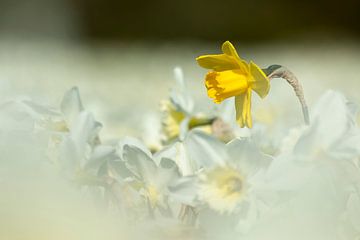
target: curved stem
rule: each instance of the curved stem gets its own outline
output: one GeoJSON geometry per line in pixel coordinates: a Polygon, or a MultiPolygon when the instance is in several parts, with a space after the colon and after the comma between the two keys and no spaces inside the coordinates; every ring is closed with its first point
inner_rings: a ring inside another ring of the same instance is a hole
{"type": "Polygon", "coordinates": [[[274,78],[282,78],[286,80],[293,88],[297,97],[299,100],[302,107],[302,111],[304,118],[305,124],[308,125],[310,124],[310,119],[307,105],[305,99],[303,90],[302,86],[297,78],[291,71],[284,67],[280,65],[272,65],[265,69],[263,70],[271,81],[274,78]]]}

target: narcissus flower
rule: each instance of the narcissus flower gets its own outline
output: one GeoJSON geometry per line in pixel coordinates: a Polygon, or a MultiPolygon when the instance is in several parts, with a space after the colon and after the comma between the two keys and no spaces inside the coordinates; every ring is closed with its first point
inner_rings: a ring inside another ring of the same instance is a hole
{"type": "Polygon", "coordinates": [[[199,198],[206,203],[213,209],[220,212],[232,212],[237,206],[241,201],[245,193],[244,178],[239,171],[235,168],[227,166],[221,166],[206,170],[200,175],[199,194],[199,198]]]}
{"type": "Polygon", "coordinates": [[[207,115],[200,113],[195,114],[193,110],[194,108],[194,101],[192,97],[189,93],[184,77],[182,69],[179,66],[174,69],[176,84],[171,90],[170,95],[170,100],[165,100],[161,102],[162,120],[161,118],[162,126],[163,139],[165,143],[171,142],[177,139],[183,139],[187,131],[193,128],[200,128],[204,131],[210,133],[212,132],[212,125],[215,119],[213,116],[207,115]]]}
{"type": "Polygon", "coordinates": [[[252,62],[248,63],[239,57],[233,45],[229,41],[223,42],[222,49],[223,53],[214,55],[205,55],[201,56],[196,59],[200,66],[212,70],[206,75],[205,82],[209,97],[213,99],[215,103],[219,103],[228,98],[235,97],[236,119],[240,127],[252,128],[251,107],[251,98],[252,90],[256,92],[262,99],[268,94],[270,86],[269,78],[266,75],[256,64],[252,62]]]}
{"type": "MultiPolygon", "coordinates": [[[[172,193],[175,199],[191,206],[205,206],[214,211],[221,214],[236,214],[238,213],[245,214],[241,217],[248,218],[246,208],[250,208],[250,204],[255,203],[251,201],[261,197],[265,197],[267,193],[263,192],[264,176],[264,171],[272,160],[270,157],[264,155],[260,152],[255,144],[248,140],[236,138],[226,144],[213,137],[195,129],[189,132],[185,144],[187,158],[193,161],[199,170],[193,176],[189,175],[176,182],[169,189],[172,193]]],[[[268,201],[264,199],[261,201],[268,201]]]]}

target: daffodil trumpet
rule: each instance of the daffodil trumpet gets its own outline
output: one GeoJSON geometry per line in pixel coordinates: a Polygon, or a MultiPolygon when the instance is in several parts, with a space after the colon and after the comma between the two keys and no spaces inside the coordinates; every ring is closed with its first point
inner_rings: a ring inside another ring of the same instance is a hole
{"type": "Polygon", "coordinates": [[[292,87],[302,107],[302,111],[304,118],[305,124],[308,125],[310,124],[310,119],[308,109],[304,95],[304,92],[301,84],[297,78],[291,71],[284,67],[280,65],[271,65],[267,68],[262,70],[270,80],[274,79],[275,78],[282,78],[286,80],[292,87]]]}

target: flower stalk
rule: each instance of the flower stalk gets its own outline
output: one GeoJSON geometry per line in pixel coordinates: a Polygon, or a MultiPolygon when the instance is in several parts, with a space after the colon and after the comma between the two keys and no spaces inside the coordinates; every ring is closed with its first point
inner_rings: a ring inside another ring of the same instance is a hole
{"type": "Polygon", "coordinates": [[[308,109],[304,95],[304,92],[301,84],[295,75],[288,69],[280,65],[270,65],[267,69],[262,69],[269,79],[271,80],[275,78],[282,78],[286,80],[292,87],[293,88],[296,95],[299,100],[302,107],[302,112],[304,117],[304,121],[306,125],[310,125],[310,119],[308,109]]]}

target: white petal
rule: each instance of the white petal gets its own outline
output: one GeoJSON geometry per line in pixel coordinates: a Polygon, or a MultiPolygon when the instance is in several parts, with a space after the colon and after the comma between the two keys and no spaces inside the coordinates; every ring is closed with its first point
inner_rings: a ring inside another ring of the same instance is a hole
{"type": "Polygon", "coordinates": [[[177,109],[178,110],[184,112],[188,114],[192,113],[194,107],[194,103],[192,98],[185,84],[185,82],[182,69],[178,67],[174,69],[175,80],[176,80],[177,85],[176,87],[171,89],[170,98],[171,101],[177,109]]]}
{"type": "Polygon", "coordinates": [[[358,131],[354,134],[345,136],[332,147],[330,154],[334,157],[338,159],[353,159],[359,156],[360,156],[360,131],[358,131]]]}
{"type": "Polygon", "coordinates": [[[79,113],[84,110],[80,97],[79,91],[77,87],[72,88],[66,92],[61,103],[61,110],[64,115],[65,119],[70,127],[74,121],[79,113]]]}
{"type": "Polygon", "coordinates": [[[309,177],[312,173],[314,166],[310,165],[302,164],[294,160],[292,156],[287,155],[285,156],[280,156],[274,159],[267,172],[268,188],[278,191],[294,191],[298,189],[302,186],[309,181],[309,177]]]}
{"type": "Polygon", "coordinates": [[[157,176],[157,167],[153,160],[144,152],[140,148],[133,146],[129,145],[125,145],[123,149],[123,159],[125,160],[129,167],[129,169],[133,171],[146,182],[152,182],[157,176]]]}
{"type": "Polygon", "coordinates": [[[94,148],[91,156],[87,163],[86,162],[85,168],[91,168],[98,169],[101,164],[108,161],[119,159],[119,158],[116,154],[116,150],[113,146],[103,145],[99,145],[94,148]]]}
{"type": "Polygon", "coordinates": [[[173,144],[164,148],[154,156],[154,157],[159,166],[160,164],[161,159],[166,158],[173,160],[176,164],[177,165],[182,176],[186,176],[193,175],[199,168],[198,164],[190,159],[187,154],[187,152],[185,148],[183,143],[179,142],[177,142],[173,144]]]}
{"type": "Polygon", "coordinates": [[[187,132],[189,131],[189,127],[188,127],[189,125],[190,117],[186,117],[183,121],[181,121],[180,125],[179,140],[182,141],[183,141],[186,136],[187,132]]]}
{"type": "Polygon", "coordinates": [[[90,144],[91,145],[97,136],[102,126],[100,123],[95,121],[92,114],[88,112],[84,111],[82,111],[75,120],[73,124],[73,126],[70,130],[70,133],[71,137],[81,150],[82,147],[83,149],[86,144],[90,144]]]}
{"type": "Polygon", "coordinates": [[[194,129],[195,130],[190,131],[186,137],[184,141],[184,145],[186,149],[187,155],[191,161],[197,162],[199,166],[210,167],[217,165],[226,165],[226,160],[227,162],[228,157],[225,144],[217,139],[198,130],[194,129]]]}
{"type": "Polygon", "coordinates": [[[257,146],[248,138],[241,139],[237,138],[227,144],[227,147],[229,155],[229,159],[230,163],[237,165],[241,171],[242,171],[246,174],[253,174],[260,169],[268,167],[272,160],[270,156],[267,156],[261,153],[257,146]]]}
{"type": "Polygon", "coordinates": [[[84,154],[80,152],[73,139],[67,137],[62,140],[59,146],[59,154],[58,163],[62,170],[66,170],[64,171],[69,172],[73,175],[77,169],[79,169],[80,166],[83,161],[84,155],[84,154]]]}
{"type": "Polygon", "coordinates": [[[349,111],[347,106],[347,102],[344,96],[338,92],[332,91],[327,91],[324,95],[323,94],[315,105],[311,114],[311,120],[313,123],[309,131],[313,133],[309,135],[313,138],[313,140],[318,142],[317,145],[321,145],[323,149],[327,149],[329,147],[343,135],[349,126],[349,111]]]}
{"type": "Polygon", "coordinates": [[[149,149],[138,139],[133,137],[128,137],[128,136],[123,138],[118,142],[117,153],[120,158],[122,158],[123,154],[123,149],[125,145],[134,146],[142,150],[147,155],[151,158],[152,155],[149,149]]]}
{"type": "Polygon", "coordinates": [[[192,206],[195,206],[200,203],[197,200],[197,193],[198,189],[197,184],[197,178],[193,176],[191,177],[184,177],[180,179],[178,179],[175,183],[170,186],[169,185],[170,196],[175,200],[181,203],[192,206]]]}

